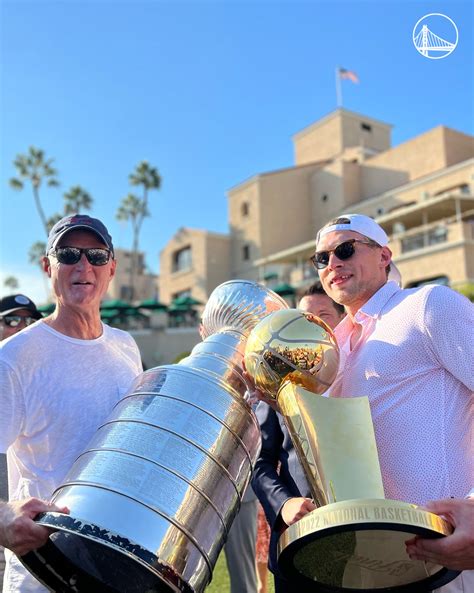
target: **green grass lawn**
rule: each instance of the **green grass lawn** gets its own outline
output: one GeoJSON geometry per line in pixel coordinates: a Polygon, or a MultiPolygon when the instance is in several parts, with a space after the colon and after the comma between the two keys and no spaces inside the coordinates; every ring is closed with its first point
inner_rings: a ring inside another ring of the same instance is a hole
{"type": "MultiPolygon", "coordinates": [[[[225,554],[222,552],[219,557],[213,573],[213,578],[210,584],[206,589],[206,593],[230,593],[230,581],[225,560],[225,554]]],[[[273,578],[269,572],[268,581],[268,593],[274,593],[273,578]]]]}

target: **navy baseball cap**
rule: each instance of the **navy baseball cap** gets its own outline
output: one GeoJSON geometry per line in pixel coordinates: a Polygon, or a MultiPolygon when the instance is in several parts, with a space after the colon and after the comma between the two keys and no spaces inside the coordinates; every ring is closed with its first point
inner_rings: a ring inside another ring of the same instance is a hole
{"type": "Polygon", "coordinates": [[[4,297],[0,299],[0,316],[2,317],[23,309],[28,310],[35,319],[42,319],[42,314],[38,311],[34,302],[26,296],[22,294],[15,294],[4,297]]]}
{"type": "Polygon", "coordinates": [[[106,227],[99,219],[93,218],[87,215],[73,214],[64,217],[53,226],[49,234],[46,250],[46,255],[56,247],[58,242],[64,235],[73,230],[83,229],[94,233],[110,250],[114,256],[114,250],[111,236],[106,227]]]}

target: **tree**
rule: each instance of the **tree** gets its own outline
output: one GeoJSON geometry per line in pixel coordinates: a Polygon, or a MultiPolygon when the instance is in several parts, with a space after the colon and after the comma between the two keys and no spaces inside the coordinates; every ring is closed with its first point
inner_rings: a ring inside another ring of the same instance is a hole
{"type": "Polygon", "coordinates": [[[42,259],[45,254],[46,250],[46,243],[38,241],[32,245],[28,253],[29,262],[38,266],[42,277],[45,290],[46,298],[49,299],[49,291],[47,275],[45,273],[43,269],[42,263],[42,259]]]}
{"type": "Polygon", "coordinates": [[[16,277],[12,276],[8,276],[4,281],[4,286],[10,288],[11,290],[15,290],[19,288],[19,283],[16,277]]]}
{"type": "MultiPolygon", "coordinates": [[[[129,175],[129,181],[132,186],[143,186],[143,196],[142,200],[146,210],[148,204],[148,191],[161,189],[161,178],[156,168],[150,166],[147,161],[141,161],[136,167],[135,171],[129,175]]],[[[140,221],[140,227],[142,222],[140,221]]]]}
{"type": "Polygon", "coordinates": [[[80,186],[77,185],[70,188],[70,190],[63,195],[64,201],[64,213],[65,215],[78,213],[85,210],[90,210],[92,206],[93,200],[89,193],[80,186]]]}
{"type": "Polygon", "coordinates": [[[47,219],[47,223],[48,233],[56,223],[63,218],[63,214],[57,213],[56,213],[47,219]]]}
{"type": "Polygon", "coordinates": [[[161,178],[156,168],[149,165],[148,161],[141,161],[129,176],[129,181],[132,186],[141,186],[143,191],[142,198],[130,193],[122,200],[117,213],[118,220],[130,220],[132,224],[133,242],[130,265],[130,300],[133,300],[136,274],[138,267],[138,263],[139,237],[144,218],[150,216],[148,208],[148,195],[151,190],[159,190],[161,186],[161,178]]]}
{"type": "Polygon", "coordinates": [[[35,204],[47,237],[48,234],[48,222],[40,200],[39,190],[44,180],[49,187],[55,187],[59,185],[57,178],[57,171],[52,165],[55,159],[45,159],[45,155],[43,150],[30,146],[27,154],[18,154],[13,164],[17,170],[18,177],[9,179],[11,187],[18,190],[22,190],[26,181],[31,182],[35,204]]]}
{"type": "Polygon", "coordinates": [[[133,194],[129,193],[122,201],[115,217],[120,220],[130,221],[132,226],[133,242],[132,251],[130,261],[130,289],[129,298],[133,301],[135,280],[138,264],[139,235],[141,223],[145,217],[149,215],[148,209],[140,198],[133,194]]]}

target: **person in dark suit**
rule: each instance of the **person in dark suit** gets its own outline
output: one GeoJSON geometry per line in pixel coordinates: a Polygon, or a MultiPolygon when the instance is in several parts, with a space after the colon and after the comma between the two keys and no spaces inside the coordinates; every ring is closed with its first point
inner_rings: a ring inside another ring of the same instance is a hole
{"type": "MultiPolygon", "coordinates": [[[[294,593],[295,587],[282,576],[277,567],[277,545],[280,534],[288,526],[294,523],[316,507],[312,501],[308,484],[282,416],[266,400],[259,403],[256,412],[262,435],[262,448],[253,473],[252,485],[262,505],[271,528],[271,535],[269,553],[269,568],[274,575],[275,585],[275,593],[294,593]]],[[[327,296],[319,283],[315,283],[303,294],[298,307],[323,319],[333,329],[344,316],[344,308],[327,296]]],[[[260,391],[259,398],[265,397],[260,391]]],[[[298,590],[302,590],[298,584],[298,590]]]]}

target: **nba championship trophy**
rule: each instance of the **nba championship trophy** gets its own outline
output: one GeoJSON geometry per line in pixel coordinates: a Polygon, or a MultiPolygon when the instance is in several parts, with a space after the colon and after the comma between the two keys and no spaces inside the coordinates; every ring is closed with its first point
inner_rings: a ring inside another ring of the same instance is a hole
{"type": "Polygon", "coordinates": [[[212,294],[203,312],[202,331],[206,339],[195,347],[189,357],[177,364],[150,369],[137,378],[131,391],[117,404],[109,417],[97,431],[87,450],[80,455],[51,500],[58,505],[69,507],[70,515],[52,512],[41,515],[38,522],[54,530],[45,546],[22,557],[25,566],[47,587],[56,592],[107,593],[201,593],[211,579],[213,568],[239,506],[260,447],[260,429],[251,408],[244,398],[246,387],[242,374],[242,363],[246,341],[251,329],[269,313],[288,307],[284,300],[261,285],[246,281],[230,281],[219,286],[212,294]]]}
{"type": "Polygon", "coordinates": [[[278,545],[278,563],[281,571],[292,584],[304,586],[308,590],[342,593],[364,592],[417,593],[437,588],[455,578],[458,573],[428,562],[412,561],[406,553],[404,542],[415,535],[426,537],[441,537],[452,532],[450,524],[440,517],[411,504],[385,498],[368,398],[334,398],[322,396],[336,378],[339,360],[338,347],[330,329],[322,320],[308,313],[291,309],[279,311],[268,316],[257,325],[248,338],[244,364],[258,387],[272,397],[284,418],[310,487],[312,496],[317,508],[286,529],[281,536],[278,545]]]}

